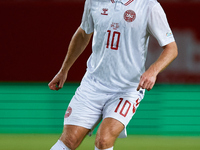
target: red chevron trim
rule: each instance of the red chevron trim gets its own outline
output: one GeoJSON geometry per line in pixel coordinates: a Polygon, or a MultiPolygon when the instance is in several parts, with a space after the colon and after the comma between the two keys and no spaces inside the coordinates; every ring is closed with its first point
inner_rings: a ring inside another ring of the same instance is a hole
{"type": "Polygon", "coordinates": [[[130,3],[134,1],[135,0],[130,0],[124,4],[126,6],[130,4],[130,3]]]}

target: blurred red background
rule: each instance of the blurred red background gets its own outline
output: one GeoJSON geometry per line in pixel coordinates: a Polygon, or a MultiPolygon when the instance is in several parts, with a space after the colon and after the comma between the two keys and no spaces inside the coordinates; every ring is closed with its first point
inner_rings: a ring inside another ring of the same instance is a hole
{"type": "MultiPolygon", "coordinates": [[[[59,70],[67,51],[67,48],[73,34],[81,22],[82,14],[84,6],[84,2],[81,0],[71,2],[62,0],[55,1],[51,0],[35,1],[11,0],[13,1],[0,1],[0,77],[0,81],[31,82],[29,81],[43,82],[50,81],[59,70]]],[[[200,83],[200,52],[199,48],[200,44],[200,30],[199,26],[200,2],[184,1],[177,1],[175,2],[162,0],[161,3],[167,15],[169,23],[172,29],[179,48],[179,56],[168,68],[168,69],[159,75],[158,80],[159,83],[200,83]]],[[[86,62],[91,52],[91,44],[90,44],[71,69],[68,77],[68,81],[73,82],[79,82],[84,74],[86,69],[86,62]]],[[[147,62],[147,67],[159,56],[161,49],[155,39],[151,39],[147,62]]]]}

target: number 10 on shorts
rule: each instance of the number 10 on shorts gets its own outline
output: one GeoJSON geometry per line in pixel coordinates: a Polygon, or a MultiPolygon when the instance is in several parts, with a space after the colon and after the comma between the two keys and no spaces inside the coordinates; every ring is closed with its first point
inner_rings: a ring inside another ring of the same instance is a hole
{"type": "MultiPolygon", "coordinates": [[[[117,113],[118,113],[124,117],[126,117],[130,109],[132,104],[127,100],[125,101],[121,109],[119,111],[120,105],[121,107],[122,101],[125,99],[121,98],[119,99],[120,101],[117,106],[114,112],[117,113]]],[[[136,109],[134,105],[133,106],[133,113],[135,113],[136,109]]],[[[136,106],[138,106],[139,105],[138,98],[136,101],[136,106]]]]}

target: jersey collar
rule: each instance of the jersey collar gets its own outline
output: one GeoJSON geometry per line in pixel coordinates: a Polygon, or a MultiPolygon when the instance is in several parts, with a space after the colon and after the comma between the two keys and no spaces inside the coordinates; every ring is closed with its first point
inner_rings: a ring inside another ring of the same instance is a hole
{"type": "Polygon", "coordinates": [[[135,0],[111,0],[112,3],[114,3],[118,1],[122,1],[120,2],[126,6],[130,4],[130,3],[134,1],[135,0]]]}

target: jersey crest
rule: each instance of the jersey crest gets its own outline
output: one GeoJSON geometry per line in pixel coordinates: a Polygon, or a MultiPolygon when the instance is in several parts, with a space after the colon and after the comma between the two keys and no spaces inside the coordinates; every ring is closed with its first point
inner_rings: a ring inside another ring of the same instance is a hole
{"type": "Polygon", "coordinates": [[[132,10],[128,10],[124,13],[124,17],[125,21],[129,22],[133,22],[136,18],[136,13],[132,10]]]}

